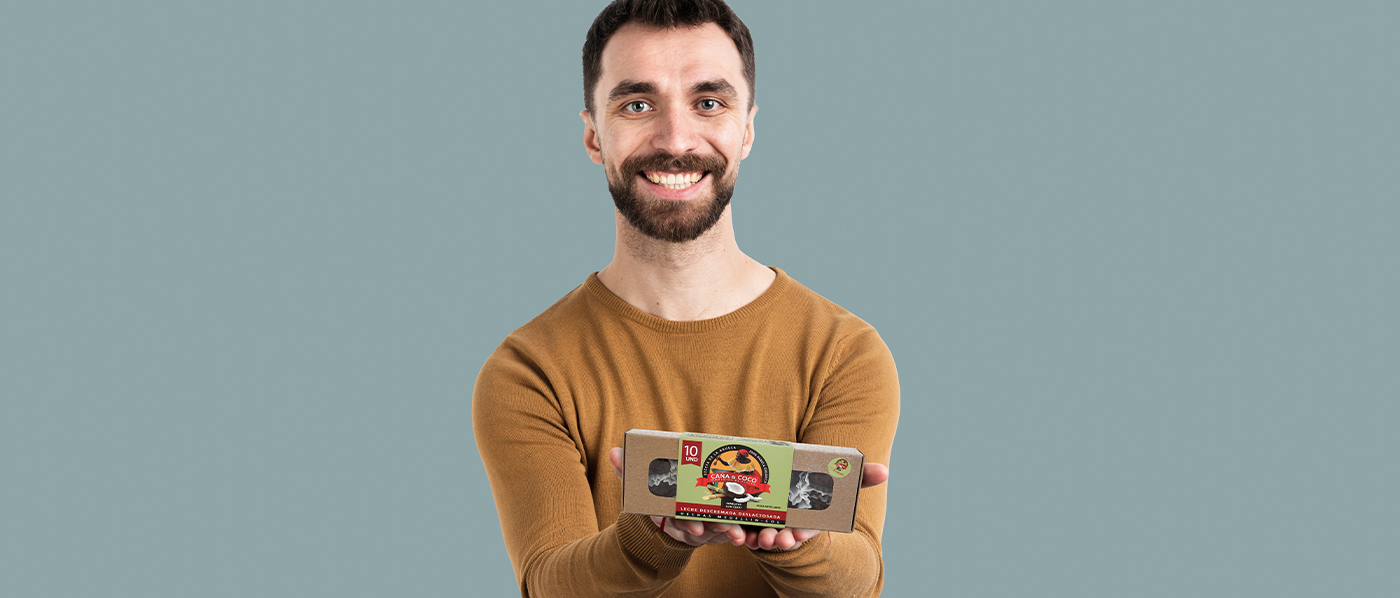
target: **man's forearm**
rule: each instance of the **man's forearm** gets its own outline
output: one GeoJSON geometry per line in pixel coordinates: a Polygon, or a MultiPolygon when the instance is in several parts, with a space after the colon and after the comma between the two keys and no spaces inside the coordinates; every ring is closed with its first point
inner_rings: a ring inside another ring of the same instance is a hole
{"type": "Polygon", "coordinates": [[[808,540],[799,548],[789,551],[754,551],[761,575],[782,598],[797,598],[839,596],[876,596],[882,583],[883,569],[877,544],[858,531],[848,534],[825,532],[808,540]]]}
{"type": "Polygon", "coordinates": [[[689,561],[695,547],[677,541],[657,531],[649,517],[623,514],[616,523],[593,535],[542,551],[524,566],[521,593],[534,598],[635,596],[640,597],[658,596],[667,590],[689,561]]]}

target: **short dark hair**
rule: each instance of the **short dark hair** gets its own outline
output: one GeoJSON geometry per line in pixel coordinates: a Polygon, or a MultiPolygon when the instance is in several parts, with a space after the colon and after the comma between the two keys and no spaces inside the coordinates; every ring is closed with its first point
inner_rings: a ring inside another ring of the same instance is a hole
{"type": "Polygon", "coordinates": [[[672,29],[683,27],[695,27],[713,22],[729,35],[740,55],[745,79],[749,89],[749,109],[754,105],[756,70],[752,38],[748,28],[723,0],[614,0],[597,15],[588,31],[582,54],[585,106],[590,114],[594,113],[593,93],[601,76],[602,68],[601,60],[605,45],[612,35],[625,24],[632,22],[652,27],[672,29]]]}

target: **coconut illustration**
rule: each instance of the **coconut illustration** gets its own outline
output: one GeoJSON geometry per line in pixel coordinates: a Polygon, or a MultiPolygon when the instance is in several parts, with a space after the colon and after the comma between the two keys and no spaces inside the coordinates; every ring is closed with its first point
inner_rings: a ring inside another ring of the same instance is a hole
{"type": "Polygon", "coordinates": [[[723,494],[722,505],[727,508],[736,509],[744,509],[746,504],[749,500],[749,495],[744,485],[733,481],[723,482],[723,494]]]}

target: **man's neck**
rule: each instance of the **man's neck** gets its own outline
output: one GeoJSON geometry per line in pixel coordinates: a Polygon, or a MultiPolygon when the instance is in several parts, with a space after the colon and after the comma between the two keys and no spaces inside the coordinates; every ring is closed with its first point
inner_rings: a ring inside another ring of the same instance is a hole
{"type": "Polygon", "coordinates": [[[774,272],[741,252],[735,240],[730,213],[729,209],[712,228],[695,240],[682,243],[671,243],[644,236],[617,214],[617,237],[613,259],[597,276],[604,286],[632,306],[654,316],[673,321],[691,321],[718,317],[732,312],[751,302],[765,292],[776,277],[774,272]]]}

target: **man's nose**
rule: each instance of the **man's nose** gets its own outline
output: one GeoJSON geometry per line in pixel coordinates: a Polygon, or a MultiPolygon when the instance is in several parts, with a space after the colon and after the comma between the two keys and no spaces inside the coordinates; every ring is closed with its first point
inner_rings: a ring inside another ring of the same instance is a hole
{"type": "Polygon", "coordinates": [[[692,152],[698,148],[701,142],[693,117],[687,110],[672,110],[667,112],[659,122],[659,129],[653,139],[653,146],[674,156],[678,156],[692,152]]]}

